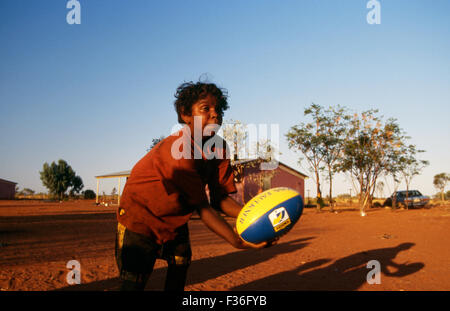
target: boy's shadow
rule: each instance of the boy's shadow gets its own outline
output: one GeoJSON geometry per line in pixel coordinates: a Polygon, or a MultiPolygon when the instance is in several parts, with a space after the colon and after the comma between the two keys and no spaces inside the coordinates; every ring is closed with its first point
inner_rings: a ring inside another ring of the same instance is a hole
{"type": "MultiPolygon", "coordinates": [[[[246,267],[255,265],[273,258],[278,255],[292,252],[300,249],[310,244],[306,241],[313,239],[313,236],[299,239],[286,242],[275,245],[269,248],[261,249],[254,249],[241,251],[237,251],[223,255],[210,258],[205,258],[193,261],[189,269],[187,279],[186,285],[190,285],[204,282],[246,267]]],[[[74,285],[57,290],[68,291],[74,290],[77,291],[92,291],[119,290],[119,285],[118,278],[111,279],[93,282],[86,284],[74,285]]],[[[164,286],[167,271],[167,267],[155,269],[150,277],[146,290],[162,290],[164,286]]]]}
{"type": "Polygon", "coordinates": [[[258,264],[273,258],[278,255],[290,253],[298,250],[308,245],[307,241],[313,239],[313,237],[307,237],[275,245],[269,248],[255,250],[253,249],[241,251],[237,251],[216,257],[200,259],[192,262],[189,272],[188,271],[187,285],[202,283],[208,280],[216,278],[234,271],[258,264]]]}
{"type": "Polygon", "coordinates": [[[409,249],[416,244],[410,243],[403,243],[395,247],[370,250],[357,253],[343,258],[336,261],[332,264],[325,267],[307,271],[330,261],[329,259],[323,259],[304,264],[293,270],[287,271],[238,286],[231,289],[244,291],[253,290],[343,290],[347,291],[356,290],[367,282],[367,275],[374,267],[367,268],[367,263],[372,260],[379,260],[381,271],[381,284],[383,281],[383,276],[396,277],[402,277],[417,272],[425,266],[422,262],[400,264],[393,261],[399,252],[409,249]]]}

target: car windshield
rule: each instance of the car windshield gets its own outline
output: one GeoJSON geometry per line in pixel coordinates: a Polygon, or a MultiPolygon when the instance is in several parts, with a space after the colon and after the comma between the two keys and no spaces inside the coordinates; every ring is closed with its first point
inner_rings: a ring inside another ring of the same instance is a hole
{"type": "Polygon", "coordinates": [[[422,195],[419,191],[415,190],[410,190],[412,191],[401,191],[397,192],[397,197],[402,198],[406,197],[408,192],[408,197],[418,196],[422,196],[422,195]]]}
{"type": "Polygon", "coordinates": [[[421,193],[419,191],[413,190],[414,191],[409,191],[408,194],[408,196],[421,196],[421,193]]]}

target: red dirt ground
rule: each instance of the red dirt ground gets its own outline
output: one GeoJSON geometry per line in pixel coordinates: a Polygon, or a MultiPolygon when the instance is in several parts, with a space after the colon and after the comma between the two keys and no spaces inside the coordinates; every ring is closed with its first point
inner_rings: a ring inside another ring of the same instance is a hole
{"type": "MultiPolygon", "coordinates": [[[[196,216],[190,222],[193,257],[185,290],[203,290],[220,291],[237,290],[360,290],[364,291],[381,290],[393,291],[440,290],[450,291],[450,249],[448,240],[450,231],[450,206],[436,206],[428,209],[400,210],[376,209],[369,210],[366,217],[361,217],[356,209],[341,206],[336,214],[325,211],[318,213],[313,209],[306,209],[297,225],[273,247],[259,250],[236,250],[207,229],[196,216]],[[366,276],[372,270],[366,267],[370,260],[378,260],[381,265],[381,284],[368,284],[366,276]]],[[[96,206],[92,201],[52,202],[18,200],[14,201],[0,201],[0,289],[4,291],[55,290],[117,290],[117,269],[114,258],[115,218],[115,207],[96,206]],[[68,285],[66,278],[69,271],[65,264],[73,258],[81,263],[81,285],[68,285]]],[[[162,290],[167,266],[164,261],[157,261],[146,290],[162,290]]]]}

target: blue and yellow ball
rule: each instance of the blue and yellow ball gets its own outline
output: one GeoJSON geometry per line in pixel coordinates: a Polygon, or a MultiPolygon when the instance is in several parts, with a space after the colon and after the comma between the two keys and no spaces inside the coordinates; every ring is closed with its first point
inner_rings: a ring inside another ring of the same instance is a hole
{"type": "Polygon", "coordinates": [[[285,234],[292,229],[292,228],[299,219],[303,210],[303,200],[300,194],[296,191],[292,189],[284,187],[278,187],[263,192],[257,195],[244,205],[238,216],[236,222],[236,228],[239,235],[245,241],[256,244],[261,242],[273,240],[285,234]]]}

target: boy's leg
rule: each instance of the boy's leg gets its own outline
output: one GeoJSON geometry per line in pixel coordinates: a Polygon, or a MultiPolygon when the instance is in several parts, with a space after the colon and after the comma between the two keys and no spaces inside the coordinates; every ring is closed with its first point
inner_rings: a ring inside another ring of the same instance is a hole
{"type": "Polygon", "coordinates": [[[186,283],[187,273],[189,267],[190,266],[185,264],[181,265],[173,264],[169,264],[168,267],[165,285],[164,291],[184,291],[184,288],[186,283]]]}
{"type": "Polygon", "coordinates": [[[169,262],[164,290],[169,291],[183,291],[186,283],[188,269],[191,262],[191,255],[192,255],[189,238],[188,224],[186,224],[176,230],[179,232],[174,241],[167,242],[163,245],[161,257],[169,262]]]}
{"type": "Polygon", "coordinates": [[[153,268],[159,246],[155,243],[145,236],[132,232],[119,223],[117,231],[115,252],[117,265],[119,270],[120,290],[144,290],[148,279],[153,270],[153,268]]]}

